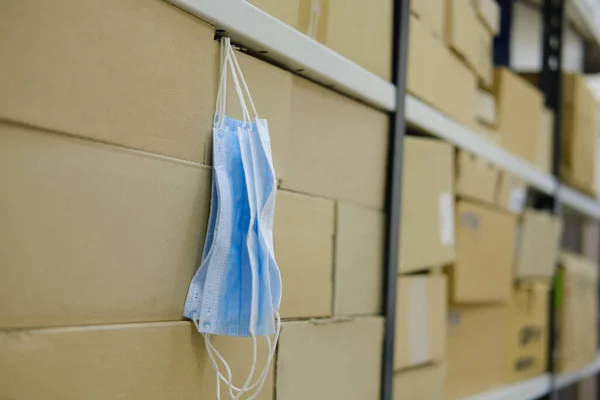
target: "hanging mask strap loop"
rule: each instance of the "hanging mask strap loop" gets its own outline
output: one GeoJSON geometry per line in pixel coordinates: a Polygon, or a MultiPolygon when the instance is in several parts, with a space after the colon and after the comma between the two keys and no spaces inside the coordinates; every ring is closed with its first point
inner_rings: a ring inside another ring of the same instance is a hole
{"type": "MultiPolygon", "coordinates": [[[[265,383],[275,352],[279,338],[281,329],[281,323],[278,311],[275,316],[276,318],[276,331],[272,342],[270,336],[265,336],[268,348],[268,355],[264,366],[260,374],[254,383],[250,384],[255,372],[257,360],[257,344],[256,335],[252,334],[253,344],[253,350],[252,365],[244,384],[240,389],[233,384],[233,375],[230,367],[222,355],[220,354],[211,341],[210,334],[203,334],[205,342],[206,349],[216,373],[217,385],[217,400],[221,400],[220,393],[220,381],[224,382],[227,386],[231,399],[236,400],[241,399],[243,395],[250,393],[246,400],[252,400],[257,397],[265,383]],[[227,376],[222,375],[219,366],[219,361],[223,366],[227,376]]],[[[199,321],[196,317],[193,321],[198,329],[199,321]]]]}
{"type": "MultiPolygon", "coordinates": [[[[227,97],[227,77],[229,70],[231,73],[237,96],[241,107],[244,125],[248,123],[251,119],[245,100],[238,75],[239,66],[235,60],[236,64],[233,63],[232,59],[235,55],[228,37],[222,37],[220,43],[220,73],[219,82],[216,105],[215,109],[217,114],[217,123],[222,129],[224,125],[224,119],[226,111],[227,97]],[[237,64],[238,69],[234,68],[237,64]]],[[[246,89],[247,87],[245,81],[242,83],[246,89]]],[[[253,110],[255,106],[252,104],[253,110]]]]}
{"type": "Polygon", "coordinates": [[[220,74],[219,81],[216,104],[215,108],[217,116],[217,122],[222,129],[224,122],[225,111],[227,88],[227,74],[229,54],[226,50],[226,46],[224,39],[227,39],[222,37],[221,41],[220,52],[220,74]]]}
{"type": "MultiPolygon", "coordinates": [[[[256,120],[260,119],[257,112],[249,90],[236,56],[234,51],[230,47],[230,60],[232,60],[235,67],[235,69],[244,88],[244,92],[247,97],[253,112],[255,119],[256,120]]],[[[232,69],[234,69],[233,67],[232,65],[232,69]]]]}

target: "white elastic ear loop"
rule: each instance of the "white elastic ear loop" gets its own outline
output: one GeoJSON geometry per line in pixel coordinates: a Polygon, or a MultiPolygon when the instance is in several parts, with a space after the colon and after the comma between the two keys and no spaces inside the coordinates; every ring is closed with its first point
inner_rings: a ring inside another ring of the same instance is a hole
{"type": "Polygon", "coordinates": [[[253,400],[260,393],[268,375],[270,365],[273,360],[281,330],[281,325],[280,316],[278,312],[276,312],[277,325],[272,346],[269,337],[266,338],[268,342],[269,348],[269,354],[266,362],[262,372],[259,378],[255,384],[258,384],[258,386],[252,395],[246,400],[253,400]]]}
{"type": "Polygon", "coordinates": [[[224,123],[225,110],[226,98],[226,90],[227,78],[226,80],[228,65],[229,51],[225,49],[229,46],[229,38],[221,38],[220,59],[220,70],[221,68],[217,97],[216,106],[216,110],[218,117],[218,122],[220,127],[222,128],[224,123]]]}
{"type": "Polygon", "coordinates": [[[229,65],[231,69],[232,78],[233,78],[236,90],[237,96],[238,94],[238,99],[242,108],[243,118],[243,122],[245,126],[251,119],[249,113],[241,88],[237,74],[233,63],[231,59],[231,55],[233,54],[233,50],[231,47],[229,48],[228,59],[229,65]]]}
{"type": "MultiPolygon", "coordinates": [[[[274,357],[277,343],[280,335],[281,327],[280,315],[277,311],[276,316],[276,330],[273,343],[269,337],[265,337],[268,345],[268,357],[265,365],[261,373],[256,382],[245,388],[238,388],[232,384],[232,375],[230,367],[221,355],[210,341],[210,335],[204,334],[207,350],[217,374],[217,380],[221,380],[228,385],[230,396],[234,399],[239,399],[241,395],[254,389],[256,389],[247,400],[252,400],[260,393],[268,375],[270,365],[274,357]],[[220,371],[216,360],[215,355],[223,364],[227,372],[228,378],[224,377],[220,371]],[[239,392],[237,396],[233,394],[233,391],[239,392]]],[[[256,352],[253,355],[253,369],[256,362],[256,352]]],[[[252,370],[249,377],[253,375],[252,370]]],[[[252,344],[256,346],[256,341],[252,344]]],[[[221,399],[219,394],[218,400],[221,399]]],[[[255,341],[255,336],[252,337],[255,341]]],[[[217,388],[220,389],[220,384],[217,388]]]]}
{"type": "Polygon", "coordinates": [[[247,96],[253,111],[256,120],[260,119],[259,118],[248,87],[239,64],[236,56],[232,49],[230,49],[231,54],[230,55],[230,60],[233,60],[234,63],[238,74],[243,85],[247,96]]]}
{"type": "MultiPolygon", "coordinates": [[[[248,386],[251,379],[253,377],[256,363],[256,355],[257,351],[256,342],[256,336],[253,334],[253,361],[251,370],[245,383],[242,388],[237,388],[232,381],[232,373],[228,364],[210,341],[209,335],[205,335],[205,340],[207,344],[207,350],[211,359],[216,362],[214,358],[215,355],[224,366],[227,372],[227,378],[222,375],[218,367],[216,367],[217,373],[217,378],[221,380],[228,385],[231,398],[235,400],[238,399],[247,392],[255,388],[259,382],[255,382],[252,386],[248,386]],[[235,396],[233,391],[239,392],[235,396]]],[[[271,352],[271,343],[269,338],[267,336],[267,340],[269,348],[269,355],[271,352]]]]}

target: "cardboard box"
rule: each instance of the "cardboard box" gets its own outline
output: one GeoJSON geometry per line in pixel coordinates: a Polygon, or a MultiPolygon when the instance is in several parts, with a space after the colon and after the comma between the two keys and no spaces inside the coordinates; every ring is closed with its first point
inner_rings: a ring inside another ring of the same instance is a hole
{"type": "Polygon", "coordinates": [[[451,0],[447,0],[446,33],[447,45],[454,51],[461,56],[470,67],[475,67],[475,61],[474,56],[476,52],[477,40],[476,38],[478,34],[477,29],[479,22],[476,10],[471,1],[451,0]]]}
{"type": "Polygon", "coordinates": [[[393,400],[444,400],[444,391],[447,366],[445,362],[435,364],[431,364],[397,372],[394,377],[393,400]]]}
{"type": "Polygon", "coordinates": [[[496,166],[477,156],[462,150],[457,150],[456,157],[456,195],[463,198],[470,199],[492,204],[495,199],[496,189],[500,172],[496,166]]]}
{"type": "Polygon", "coordinates": [[[542,118],[537,143],[535,158],[535,165],[545,172],[550,173],[552,172],[553,144],[554,115],[551,110],[544,108],[542,111],[542,118]]]}
{"type": "Polygon", "coordinates": [[[386,80],[390,81],[392,77],[393,0],[382,0],[372,1],[367,4],[359,0],[336,1],[332,0],[294,0],[290,1],[264,0],[249,0],[252,4],[328,47],[345,57],[386,80]],[[379,39],[373,41],[373,36],[379,39]]]}
{"type": "Polygon", "coordinates": [[[446,0],[415,0],[411,2],[411,13],[416,16],[423,26],[429,30],[431,34],[443,42],[445,36],[446,14],[446,0]]]}
{"type": "Polygon", "coordinates": [[[493,0],[473,0],[473,3],[476,10],[479,18],[484,24],[484,25],[493,36],[495,36],[499,33],[500,29],[500,8],[497,2],[493,0]]]}
{"type": "Polygon", "coordinates": [[[277,204],[275,209],[274,232],[274,245],[276,257],[280,271],[285,294],[282,298],[280,313],[282,318],[328,317],[332,312],[334,235],[335,223],[335,210],[333,201],[279,190],[277,194],[277,204]]]}
{"type": "Polygon", "coordinates": [[[343,96],[300,77],[293,76],[292,115],[288,161],[286,167],[286,176],[280,187],[284,189],[351,202],[381,211],[384,205],[387,171],[389,124],[388,115],[343,96]]]}
{"type": "Polygon", "coordinates": [[[480,82],[487,87],[491,87],[493,80],[493,35],[486,26],[484,22],[479,20],[478,6],[471,1],[455,0],[447,0],[446,33],[447,43],[450,48],[457,53],[476,74],[480,82]]]}
{"type": "MultiPolygon", "coordinates": [[[[236,51],[236,56],[258,113],[259,117],[267,120],[268,124],[274,168],[278,179],[285,179],[285,162],[288,152],[291,112],[291,99],[292,77],[291,73],[246,54],[236,51]]],[[[242,110],[231,73],[228,73],[226,115],[243,121],[242,110]]],[[[206,160],[212,160],[212,146],[207,146],[206,160]]],[[[251,118],[254,118],[248,99],[244,99],[250,111],[251,118]]]]}
{"type": "Polygon", "coordinates": [[[572,372],[581,369],[594,361],[597,355],[598,311],[597,297],[598,277],[598,272],[596,264],[582,256],[563,251],[560,256],[560,267],[556,279],[555,302],[557,313],[557,372],[564,373],[572,372]]]}
{"type": "Polygon", "coordinates": [[[495,204],[501,208],[515,214],[521,214],[524,210],[527,203],[527,187],[524,181],[520,178],[507,172],[501,171],[499,175],[495,204]]]}
{"type": "Polygon", "coordinates": [[[302,400],[314,398],[316,392],[320,398],[335,400],[359,400],[379,398],[381,379],[381,362],[383,343],[384,317],[359,317],[353,319],[319,320],[288,322],[283,323],[279,344],[276,377],[276,388],[277,398],[289,400],[302,400]]]}
{"type": "Polygon", "coordinates": [[[595,184],[596,152],[597,118],[597,105],[594,98],[583,77],[577,74],[563,74],[563,103],[561,159],[561,166],[560,170],[561,178],[569,185],[589,195],[596,197],[595,184]]]}
{"type": "Polygon", "coordinates": [[[396,307],[396,323],[395,340],[394,369],[398,370],[431,362],[442,361],[445,355],[445,343],[446,331],[445,327],[447,311],[446,305],[447,297],[447,284],[446,277],[436,272],[429,275],[417,275],[399,276],[398,281],[398,295],[396,307]]]}
{"type": "Polygon", "coordinates": [[[474,57],[474,69],[479,79],[479,81],[485,88],[492,88],[494,76],[494,67],[493,58],[494,54],[493,41],[493,36],[482,22],[478,21],[476,29],[474,57]]]}
{"type": "Polygon", "coordinates": [[[445,396],[445,400],[456,400],[492,389],[503,384],[505,357],[506,307],[502,305],[468,306],[461,306],[451,305],[448,320],[447,355],[448,365],[445,396]]]}
{"type": "MultiPolygon", "coordinates": [[[[385,215],[381,212],[354,205],[349,203],[337,202],[336,209],[336,221],[334,285],[334,315],[374,315],[382,313],[384,261],[385,215]]],[[[312,289],[307,289],[306,293],[313,293],[312,289]]]]}
{"type": "Polygon", "coordinates": [[[61,135],[38,131],[14,125],[0,124],[0,180],[3,184],[3,194],[0,198],[2,226],[0,233],[0,291],[0,328],[33,327],[88,324],[177,320],[181,318],[189,283],[199,264],[208,218],[211,187],[211,169],[205,166],[61,135]]]}
{"type": "Polygon", "coordinates": [[[7,398],[62,400],[124,398],[141,397],[156,400],[198,397],[202,392],[205,361],[203,339],[191,323],[185,322],[153,323],[27,330],[5,331],[0,332],[0,374],[2,378],[2,395],[7,398]]]}
{"type": "Polygon", "coordinates": [[[516,218],[506,213],[467,201],[462,200],[457,202],[457,226],[456,261],[452,268],[451,292],[453,301],[460,304],[503,302],[509,299],[513,275],[516,218]]]}
{"type": "Polygon", "coordinates": [[[298,29],[299,25],[300,5],[303,1],[299,0],[288,0],[284,1],[272,0],[248,0],[249,3],[253,5],[290,26],[298,29]]]}
{"type": "Polygon", "coordinates": [[[298,2],[298,16],[297,29],[311,38],[316,40],[322,43],[326,43],[328,37],[327,32],[329,21],[329,0],[294,0],[298,2]]]}
{"type": "Polygon", "coordinates": [[[214,27],[192,15],[164,1],[132,0],[128,1],[110,0],[99,3],[94,1],[62,0],[47,2],[25,0],[4,5],[0,17],[0,35],[4,38],[0,54],[3,64],[0,80],[0,93],[11,93],[0,98],[0,118],[51,130],[195,162],[204,162],[205,149],[211,136],[218,79],[218,45],[214,39],[214,27]]]}
{"type": "Polygon", "coordinates": [[[422,23],[415,17],[411,15],[409,27],[410,31],[409,35],[407,89],[409,93],[419,98],[458,122],[465,124],[472,124],[475,119],[476,107],[477,80],[473,72],[458,59],[441,41],[434,37],[422,23]],[[457,93],[460,93],[461,101],[456,101],[457,93]]]}
{"type": "Polygon", "coordinates": [[[400,243],[399,272],[404,273],[452,262],[455,258],[454,221],[453,159],[454,153],[452,146],[440,140],[408,136],[404,138],[403,178],[400,243]]]}
{"type": "Polygon", "coordinates": [[[495,126],[497,121],[496,106],[496,101],[494,95],[487,91],[480,88],[477,93],[477,107],[476,116],[479,121],[487,125],[491,126],[495,126]]]}
{"type": "Polygon", "coordinates": [[[535,159],[538,133],[540,129],[541,117],[543,106],[543,98],[538,89],[516,74],[505,68],[496,68],[495,72],[493,92],[496,97],[498,122],[498,131],[501,135],[502,145],[508,150],[524,159],[533,163],[535,159]]]}
{"type": "MultiPolygon", "coordinates": [[[[2,377],[2,394],[11,398],[25,399],[74,400],[82,399],[135,398],[139,396],[149,399],[216,398],[216,373],[205,351],[204,339],[196,330],[191,322],[166,322],[6,331],[0,333],[0,373],[2,377]]],[[[229,363],[234,376],[234,384],[239,387],[243,384],[252,361],[252,340],[248,338],[213,336],[213,343],[229,363]]],[[[270,400],[274,399],[272,367],[264,386],[257,399],[270,400]]],[[[267,352],[266,341],[258,340],[257,365],[264,365],[267,352]]],[[[227,392],[222,383],[220,395],[225,396],[227,392]]]]}
{"type": "Polygon", "coordinates": [[[506,383],[518,382],[541,375],[546,371],[547,363],[549,328],[549,296],[550,284],[549,280],[541,281],[526,281],[518,283],[514,289],[510,300],[507,305],[508,309],[508,319],[505,378],[506,383]]]}
{"type": "Polygon", "coordinates": [[[523,215],[520,222],[517,240],[515,278],[551,278],[554,274],[559,251],[560,240],[562,231],[562,221],[558,218],[551,215],[545,212],[528,209],[523,215]]]}
{"type": "Polygon", "coordinates": [[[343,1],[329,0],[300,0],[305,4],[312,4],[316,2],[321,4],[321,10],[328,8],[327,27],[325,45],[384,79],[390,81],[392,77],[393,19],[394,11],[394,0],[373,0],[366,3],[361,0],[347,0],[343,1]]]}
{"type": "Polygon", "coordinates": [[[578,382],[576,386],[577,396],[576,400],[592,400],[598,398],[598,380],[596,375],[591,375],[591,376],[584,378],[578,382]]]}

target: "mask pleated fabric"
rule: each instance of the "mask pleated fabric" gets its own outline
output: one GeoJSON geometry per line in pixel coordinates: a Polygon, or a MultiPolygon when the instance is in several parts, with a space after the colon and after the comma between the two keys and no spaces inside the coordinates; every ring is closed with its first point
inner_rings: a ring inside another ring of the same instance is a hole
{"type": "Polygon", "coordinates": [[[276,192],[276,179],[273,165],[267,121],[259,118],[229,38],[221,38],[221,68],[213,129],[213,168],[210,215],[201,264],[190,284],[184,310],[184,316],[191,319],[204,338],[207,352],[216,371],[217,399],[220,400],[220,384],[226,384],[231,399],[254,399],[259,393],[266,379],[280,333],[279,309],[282,290],[280,273],[275,259],[273,245],[273,226],[276,192]],[[211,341],[211,335],[252,337],[253,345],[252,366],[242,388],[234,386],[231,369],[211,341]],[[232,76],[243,117],[241,121],[229,117],[225,114],[228,72],[232,76]],[[266,364],[260,371],[256,371],[257,349],[257,335],[267,340],[268,354],[266,364]],[[252,118],[246,100],[252,112],[252,118]]]}

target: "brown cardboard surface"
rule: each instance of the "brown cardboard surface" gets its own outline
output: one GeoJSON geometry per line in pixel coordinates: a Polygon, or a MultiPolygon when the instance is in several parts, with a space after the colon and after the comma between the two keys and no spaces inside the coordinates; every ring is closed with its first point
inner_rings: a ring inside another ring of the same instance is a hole
{"type": "Polygon", "coordinates": [[[495,126],[497,122],[496,105],[496,101],[494,96],[489,92],[485,90],[479,89],[477,93],[477,103],[476,114],[477,120],[487,125],[491,126],[495,126]]]}
{"type": "Polygon", "coordinates": [[[275,209],[274,232],[274,245],[276,257],[281,274],[285,294],[282,298],[280,313],[282,318],[321,317],[330,316],[332,312],[334,224],[334,201],[279,190],[277,194],[277,204],[275,209]]]}
{"type": "Polygon", "coordinates": [[[88,0],[61,0],[50,2],[24,0],[16,2],[5,3],[0,6],[0,35],[3,39],[0,56],[3,61],[0,77],[0,93],[11,93],[0,98],[0,118],[191,161],[202,162],[211,132],[216,94],[218,67],[218,44],[213,40],[214,27],[166,2],[157,0],[110,0],[99,2],[88,0]]]}
{"type": "Polygon", "coordinates": [[[250,3],[292,27],[298,28],[300,7],[301,0],[288,0],[284,1],[272,0],[249,0],[250,3]]]}
{"type": "Polygon", "coordinates": [[[394,369],[399,370],[422,364],[441,361],[445,356],[446,321],[447,311],[446,303],[447,299],[447,284],[446,277],[440,274],[433,273],[429,275],[415,275],[399,276],[398,281],[398,295],[396,309],[396,319],[394,369]]]}
{"type": "Polygon", "coordinates": [[[507,305],[508,315],[505,372],[505,382],[510,383],[525,380],[543,374],[546,370],[548,346],[549,324],[548,318],[549,314],[549,299],[550,281],[543,280],[536,282],[521,282],[517,284],[507,305]]]}
{"type": "Polygon", "coordinates": [[[447,366],[445,362],[435,364],[431,364],[410,369],[399,372],[394,375],[394,379],[393,400],[444,400],[444,390],[447,366]]]}
{"type": "Polygon", "coordinates": [[[503,171],[501,171],[499,176],[495,204],[501,208],[514,214],[521,214],[525,208],[527,200],[527,187],[524,181],[520,178],[503,171]]]}
{"type": "Polygon", "coordinates": [[[375,209],[383,209],[386,182],[388,133],[389,118],[386,114],[359,103],[302,78],[293,76],[292,118],[288,159],[285,178],[281,185],[284,189],[351,202],[375,209]]]}
{"type": "Polygon", "coordinates": [[[474,61],[474,69],[478,77],[481,84],[487,88],[491,88],[493,84],[494,73],[493,54],[493,37],[486,27],[481,21],[477,21],[475,41],[475,48],[473,57],[474,61]]]}
{"type": "MultiPolygon", "coordinates": [[[[338,202],[336,206],[335,261],[334,282],[334,315],[369,315],[382,314],[382,296],[384,260],[385,217],[382,212],[365,208],[348,203],[338,202]]],[[[306,291],[312,294],[312,288],[306,291]]]]}
{"type": "Polygon", "coordinates": [[[542,117],[535,155],[535,165],[545,172],[550,173],[552,166],[553,138],[553,133],[554,115],[552,111],[545,108],[542,111],[542,117]]]}
{"type": "Polygon", "coordinates": [[[495,36],[499,33],[500,29],[500,8],[497,2],[493,0],[473,0],[473,3],[478,15],[479,19],[483,22],[485,26],[491,34],[495,36]]]}
{"type": "Polygon", "coordinates": [[[510,294],[513,272],[516,218],[504,212],[466,201],[462,200],[457,202],[457,213],[456,222],[457,226],[456,261],[452,268],[451,293],[453,301],[457,303],[478,303],[501,302],[508,300],[510,294]]]}
{"type": "Polygon", "coordinates": [[[597,321],[598,310],[597,297],[598,273],[597,266],[593,262],[582,256],[563,251],[560,255],[559,273],[557,279],[556,301],[558,334],[557,353],[557,372],[566,373],[581,369],[595,360],[597,352],[597,334],[598,330],[597,321]]]}
{"type": "Polygon", "coordinates": [[[430,31],[432,35],[443,41],[445,33],[446,5],[446,0],[415,0],[411,2],[411,11],[426,28],[430,31]]]}
{"type": "Polygon", "coordinates": [[[326,43],[327,39],[327,29],[329,17],[329,0],[299,0],[298,24],[297,29],[312,38],[322,43],[326,43]]]}
{"type": "Polygon", "coordinates": [[[202,337],[191,323],[184,322],[117,325],[0,332],[0,388],[3,397],[17,399],[76,400],[84,399],[99,400],[122,398],[168,399],[197,398],[202,394],[204,369],[213,368],[204,358],[204,346],[202,337]]]}
{"type": "Polygon", "coordinates": [[[495,198],[495,194],[500,172],[498,168],[481,158],[462,150],[457,150],[456,161],[456,195],[464,198],[476,200],[488,203],[493,203],[495,198]]]}
{"type": "Polygon", "coordinates": [[[515,278],[550,278],[553,276],[558,256],[560,241],[562,230],[562,224],[561,220],[545,212],[529,209],[524,212],[520,222],[516,254],[515,278]]]}
{"type": "Polygon", "coordinates": [[[447,0],[446,33],[447,45],[454,51],[472,68],[476,68],[477,41],[479,21],[476,10],[471,1],[453,0],[447,0]]]}
{"type": "MultiPolygon", "coordinates": [[[[362,66],[371,72],[387,80],[391,80],[392,69],[393,9],[393,0],[372,0],[367,3],[361,0],[328,0],[327,37],[325,44],[333,50],[362,66]]],[[[322,3],[327,0],[318,0],[322,3]]]]}
{"type": "MultiPolygon", "coordinates": [[[[259,117],[267,120],[268,124],[274,166],[277,178],[283,179],[285,175],[285,162],[288,151],[291,111],[291,98],[292,74],[289,72],[243,53],[236,51],[236,56],[258,113],[259,117]]],[[[241,120],[243,119],[242,109],[235,88],[235,83],[229,73],[227,87],[227,94],[226,115],[241,120]]],[[[207,160],[212,159],[212,147],[208,146],[207,160]]],[[[251,118],[254,118],[247,97],[245,101],[251,113],[251,118]]]]}
{"type": "Polygon", "coordinates": [[[453,119],[464,124],[472,124],[475,119],[476,107],[477,80],[473,72],[456,57],[444,44],[430,33],[417,18],[411,15],[410,22],[408,67],[407,84],[407,90],[412,94],[441,111],[453,119]],[[456,93],[460,93],[462,101],[456,101],[456,93]],[[439,68],[441,64],[445,68],[439,68]]]}
{"type": "Polygon", "coordinates": [[[538,133],[540,129],[541,117],[543,106],[543,97],[537,88],[518,75],[505,68],[496,68],[493,90],[497,100],[498,130],[502,139],[502,145],[508,150],[530,162],[534,163],[537,144],[538,133]]]}
{"type": "Polygon", "coordinates": [[[455,257],[454,224],[453,208],[454,201],[453,178],[453,161],[454,151],[451,145],[439,140],[434,139],[406,136],[404,140],[402,208],[401,212],[400,257],[399,273],[404,273],[454,261],[455,257]]]}
{"type": "Polygon", "coordinates": [[[384,319],[380,317],[358,317],[353,319],[300,321],[283,323],[279,344],[276,377],[276,388],[277,398],[289,400],[303,400],[313,398],[317,392],[319,398],[335,400],[359,400],[379,398],[381,377],[381,365],[384,319]]]}
{"type": "Polygon", "coordinates": [[[598,380],[596,375],[592,375],[585,378],[578,382],[577,387],[577,396],[576,400],[593,400],[598,398],[598,380]]]}
{"type": "Polygon", "coordinates": [[[0,211],[3,228],[0,232],[0,322],[1,328],[171,320],[180,320],[189,283],[199,264],[209,211],[211,171],[208,167],[66,136],[48,133],[0,123],[0,180],[3,184],[3,194],[0,198],[0,211]]]}
{"type": "Polygon", "coordinates": [[[460,306],[450,305],[448,324],[447,353],[448,367],[445,396],[446,400],[456,400],[491,389],[503,383],[505,352],[506,307],[502,305],[470,306],[460,306]]]}
{"type": "Polygon", "coordinates": [[[597,106],[594,98],[583,77],[577,74],[563,74],[563,115],[561,157],[561,177],[569,185],[594,197],[597,195],[595,188],[596,143],[597,127],[597,106]]]}

